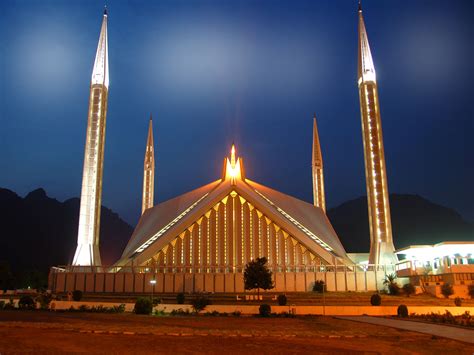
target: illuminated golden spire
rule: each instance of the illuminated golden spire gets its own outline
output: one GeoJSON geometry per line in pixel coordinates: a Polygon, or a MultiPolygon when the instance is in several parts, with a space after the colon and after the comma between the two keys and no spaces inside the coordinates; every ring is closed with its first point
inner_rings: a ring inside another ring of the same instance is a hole
{"type": "Polygon", "coordinates": [[[143,194],[142,195],[142,214],[149,208],[153,207],[154,203],[154,167],[155,169],[154,150],[153,130],[152,125],[152,115],[150,114],[149,128],[145,155],[144,162],[143,194]]]}
{"type": "Polygon", "coordinates": [[[98,45],[91,79],[87,128],[83,171],[78,236],[78,243],[73,262],[73,266],[80,266],[101,265],[99,249],[100,216],[101,206],[102,184],[105,134],[109,80],[108,65],[107,12],[104,11],[98,45]]]}
{"type": "Polygon", "coordinates": [[[223,179],[230,179],[232,184],[236,184],[236,179],[244,179],[243,172],[243,162],[242,158],[236,158],[236,149],[234,144],[232,144],[231,149],[231,154],[230,158],[224,158],[223,179]]]}
{"type": "Polygon", "coordinates": [[[232,144],[231,151],[231,166],[234,170],[236,162],[235,153],[235,146],[236,145],[232,144]]]}
{"type": "Polygon", "coordinates": [[[390,213],[389,198],[384,151],[381,119],[375,71],[361,8],[359,5],[358,14],[359,18],[358,29],[359,34],[358,45],[359,54],[358,73],[358,82],[360,101],[362,129],[364,149],[365,167],[371,245],[370,249],[369,264],[390,264],[397,261],[394,251],[390,213]]]}
{"type": "Polygon", "coordinates": [[[314,113],[313,124],[313,138],[312,161],[312,170],[313,190],[313,194],[314,206],[319,207],[326,213],[325,199],[324,186],[323,163],[318,132],[316,119],[316,115],[314,113]]]}

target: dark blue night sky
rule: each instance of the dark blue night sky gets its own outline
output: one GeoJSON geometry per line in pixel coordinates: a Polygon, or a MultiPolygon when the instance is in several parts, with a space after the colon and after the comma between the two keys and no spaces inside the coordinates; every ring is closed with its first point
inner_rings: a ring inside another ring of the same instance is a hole
{"type": "MultiPolygon", "coordinates": [[[[326,196],[329,208],[366,193],[357,82],[357,1],[239,1],[163,0],[150,2],[108,0],[110,82],[109,105],[107,120],[103,189],[103,203],[135,225],[141,210],[142,171],[149,113],[153,113],[156,150],[155,204],[219,178],[223,158],[228,154],[231,142],[236,141],[238,153],[244,157],[248,178],[311,202],[311,135],[313,111],[317,114],[325,168],[326,196]]],[[[390,192],[419,194],[433,201],[456,209],[467,219],[474,220],[473,108],[474,92],[474,1],[387,1],[363,0],[363,9],[378,78],[389,188],[390,192]]],[[[21,1],[1,0],[0,8],[0,186],[11,189],[22,195],[40,186],[45,188],[50,196],[63,200],[80,194],[90,79],[103,10],[104,1],[21,1]]]]}

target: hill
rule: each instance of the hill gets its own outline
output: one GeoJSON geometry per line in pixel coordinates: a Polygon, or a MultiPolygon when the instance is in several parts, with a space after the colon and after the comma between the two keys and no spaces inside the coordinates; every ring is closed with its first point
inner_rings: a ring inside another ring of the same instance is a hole
{"type": "MultiPolygon", "coordinates": [[[[15,276],[26,271],[36,271],[44,274],[48,272],[50,266],[67,264],[71,262],[76,248],[80,200],[77,197],[61,202],[48,196],[42,188],[30,192],[24,199],[8,189],[0,189],[0,226],[1,236],[0,261],[6,261],[15,276]]],[[[133,231],[132,227],[122,220],[118,215],[102,205],[100,230],[101,240],[101,254],[103,263],[109,265],[118,259],[133,231]]]]}
{"type": "MultiPolygon", "coordinates": [[[[390,194],[390,204],[394,244],[397,249],[416,244],[433,244],[443,241],[459,241],[474,240],[474,226],[465,220],[455,211],[449,208],[438,205],[418,195],[390,194]]],[[[347,252],[368,252],[370,244],[367,203],[367,197],[363,196],[326,211],[331,222],[347,252]]]]}

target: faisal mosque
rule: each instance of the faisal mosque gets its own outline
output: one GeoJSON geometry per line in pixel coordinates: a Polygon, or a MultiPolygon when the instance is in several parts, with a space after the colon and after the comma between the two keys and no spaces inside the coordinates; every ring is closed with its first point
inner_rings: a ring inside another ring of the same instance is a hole
{"type": "Polygon", "coordinates": [[[312,176],[313,186],[313,205],[256,182],[246,175],[244,157],[239,156],[237,147],[233,145],[222,163],[222,174],[208,184],[159,204],[154,204],[155,156],[152,121],[150,117],[143,172],[142,215],[121,257],[112,265],[101,265],[99,234],[107,107],[109,83],[107,22],[108,14],[104,11],[96,56],[91,79],[87,130],[85,148],[77,247],[72,264],[64,268],[52,268],[49,287],[59,293],[78,289],[88,292],[150,292],[153,285],[157,292],[243,292],[243,271],[248,261],[265,256],[274,276],[275,292],[309,291],[316,280],[324,280],[329,291],[369,291],[381,288],[381,280],[389,273],[399,272],[401,276],[414,276],[419,265],[427,262],[437,266],[444,275],[448,266],[468,266],[473,253],[473,242],[453,243],[448,247],[422,246],[424,260],[417,251],[421,246],[415,246],[396,251],[393,244],[388,187],[376,74],[362,11],[359,4],[358,15],[358,80],[370,232],[370,251],[365,254],[348,254],[326,215],[323,157],[321,151],[316,116],[313,120],[312,176]],[[409,255],[401,264],[396,254],[409,255]],[[429,255],[425,250],[436,250],[440,252],[429,255]]]}

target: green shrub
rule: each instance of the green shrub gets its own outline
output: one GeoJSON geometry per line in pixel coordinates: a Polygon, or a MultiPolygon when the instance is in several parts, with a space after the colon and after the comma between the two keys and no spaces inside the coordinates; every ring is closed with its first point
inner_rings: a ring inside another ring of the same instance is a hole
{"type": "Polygon", "coordinates": [[[110,313],[124,313],[125,311],[125,304],[121,304],[118,306],[114,306],[111,308],[112,312],[110,313]]]}
{"type": "Polygon", "coordinates": [[[43,293],[38,296],[37,296],[36,300],[40,305],[40,309],[44,310],[49,309],[49,305],[52,299],[52,295],[48,293],[43,293]]]}
{"type": "Polygon", "coordinates": [[[83,292],[80,290],[74,290],[72,294],[72,299],[75,301],[81,301],[81,300],[83,296],[83,292]]]}
{"type": "Polygon", "coordinates": [[[313,292],[317,292],[321,293],[325,291],[326,291],[325,282],[322,280],[316,280],[313,286],[313,292]]]}
{"type": "Polygon", "coordinates": [[[415,287],[410,283],[403,285],[403,291],[407,297],[415,293],[415,287]]]}
{"type": "Polygon", "coordinates": [[[455,305],[459,307],[463,306],[462,305],[462,299],[460,297],[456,297],[454,300],[455,305]]]}
{"type": "Polygon", "coordinates": [[[95,307],[91,307],[93,308],[89,309],[90,308],[86,305],[80,305],[78,309],[78,311],[83,312],[88,312],[89,310],[91,311],[95,311],[95,307]]]}
{"type": "Polygon", "coordinates": [[[267,304],[261,304],[259,308],[259,312],[260,316],[265,317],[269,317],[271,314],[271,306],[267,304]]]}
{"type": "Polygon", "coordinates": [[[370,302],[372,306],[380,306],[381,304],[381,296],[377,293],[376,293],[372,295],[370,299],[370,302]]]}
{"type": "Polygon", "coordinates": [[[177,304],[184,304],[185,300],[185,296],[184,293],[178,293],[176,297],[177,304]]]}
{"type": "Polygon", "coordinates": [[[402,317],[404,318],[408,317],[408,309],[406,305],[399,305],[397,309],[397,313],[398,317],[402,317]]]}
{"type": "Polygon", "coordinates": [[[182,309],[178,309],[176,310],[172,310],[170,313],[170,315],[175,316],[186,316],[190,314],[190,313],[189,309],[184,310],[182,309]]]}
{"type": "Polygon", "coordinates": [[[282,294],[280,294],[277,299],[279,305],[281,306],[285,306],[287,303],[287,299],[286,295],[282,294]]]}
{"type": "Polygon", "coordinates": [[[160,300],[162,299],[158,297],[154,297],[152,301],[154,307],[155,306],[156,306],[160,304],[162,300],[160,300]]]}
{"type": "Polygon", "coordinates": [[[473,298],[474,298],[474,284],[472,284],[468,286],[468,292],[470,297],[473,298]]]}
{"type": "Polygon", "coordinates": [[[10,298],[8,303],[5,304],[4,309],[7,310],[14,310],[15,308],[15,306],[13,298],[10,298]]]}
{"type": "Polygon", "coordinates": [[[153,315],[156,316],[166,316],[166,312],[163,310],[156,310],[156,308],[153,312],[153,315]]]}
{"type": "Polygon", "coordinates": [[[26,310],[32,310],[36,309],[36,303],[32,297],[27,295],[25,295],[21,297],[18,303],[18,307],[21,309],[26,310]]]}
{"type": "Polygon", "coordinates": [[[203,315],[208,316],[219,316],[220,314],[219,312],[214,310],[215,311],[209,312],[207,312],[203,315]]]}
{"type": "Polygon", "coordinates": [[[199,295],[193,299],[191,303],[194,311],[197,313],[205,309],[206,307],[207,306],[211,304],[211,302],[209,298],[205,295],[199,295]]]}
{"type": "Polygon", "coordinates": [[[441,293],[447,298],[453,294],[454,294],[454,291],[452,285],[449,283],[444,283],[441,287],[441,293]]]}
{"type": "Polygon", "coordinates": [[[136,301],[134,309],[134,313],[139,314],[150,314],[152,311],[152,303],[150,299],[148,298],[138,298],[136,301]]]}
{"type": "Polygon", "coordinates": [[[399,294],[400,292],[400,286],[396,283],[394,283],[388,286],[389,292],[390,295],[395,296],[399,294]]]}
{"type": "Polygon", "coordinates": [[[400,287],[396,281],[397,277],[396,273],[392,273],[394,274],[390,274],[386,275],[384,280],[383,283],[388,289],[390,295],[398,295],[400,290],[400,287]]]}
{"type": "Polygon", "coordinates": [[[240,317],[241,316],[241,312],[239,311],[235,311],[231,314],[236,317],[240,317]]]}

